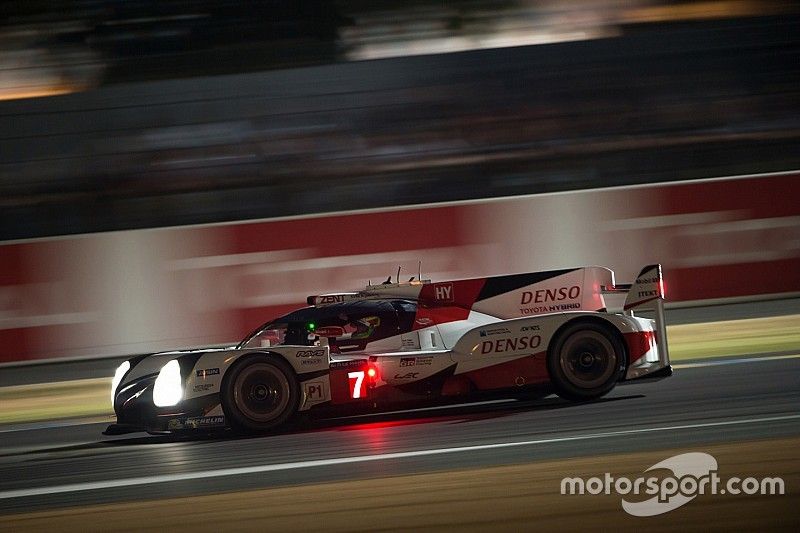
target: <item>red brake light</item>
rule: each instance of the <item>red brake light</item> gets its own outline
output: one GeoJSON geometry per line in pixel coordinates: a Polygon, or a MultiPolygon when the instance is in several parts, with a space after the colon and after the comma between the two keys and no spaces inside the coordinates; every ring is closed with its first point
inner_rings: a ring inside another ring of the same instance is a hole
{"type": "Polygon", "coordinates": [[[379,372],[377,368],[371,364],[368,367],[366,372],[368,384],[371,387],[375,387],[377,384],[380,378],[379,372]]]}

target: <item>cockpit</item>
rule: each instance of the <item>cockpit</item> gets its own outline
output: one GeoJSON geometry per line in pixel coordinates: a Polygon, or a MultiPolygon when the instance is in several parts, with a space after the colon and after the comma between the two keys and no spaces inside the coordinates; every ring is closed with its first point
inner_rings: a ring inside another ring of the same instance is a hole
{"type": "Polygon", "coordinates": [[[307,346],[329,344],[332,353],[345,353],[365,350],[368,344],[384,341],[387,349],[399,349],[401,345],[400,335],[412,331],[416,309],[416,303],[408,300],[360,300],[315,307],[309,307],[295,311],[264,325],[246,337],[237,347],[244,349],[263,348],[281,345],[296,345],[307,346]],[[397,337],[397,347],[392,346],[393,337],[397,337]]]}

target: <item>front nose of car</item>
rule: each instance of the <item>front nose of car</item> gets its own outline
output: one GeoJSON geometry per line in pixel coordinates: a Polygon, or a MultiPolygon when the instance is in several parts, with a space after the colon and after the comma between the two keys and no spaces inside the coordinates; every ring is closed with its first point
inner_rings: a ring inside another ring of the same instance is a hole
{"type": "Polygon", "coordinates": [[[121,385],[117,390],[114,399],[114,409],[119,424],[143,427],[157,416],[156,408],[153,403],[153,389],[157,375],[150,375],[121,385]]]}

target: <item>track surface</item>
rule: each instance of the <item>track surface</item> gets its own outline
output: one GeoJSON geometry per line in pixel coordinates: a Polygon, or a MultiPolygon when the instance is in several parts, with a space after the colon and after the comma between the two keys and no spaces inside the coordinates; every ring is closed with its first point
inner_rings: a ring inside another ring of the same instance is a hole
{"type": "Polygon", "coordinates": [[[751,439],[800,435],[800,357],[678,368],[674,376],[662,382],[619,386],[606,399],[589,404],[570,404],[552,397],[535,402],[513,401],[329,421],[300,430],[267,437],[181,440],[137,435],[112,438],[100,436],[104,423],[32,429],[4,428],[0,434],[0,513],[107,502],[190,495],[333,480],[389,476],[470,467],[525,463],[544,459],[672,448],[751,439]],[[44,494],[26,495],[17,491],[47,487],[44,494]],[[174,479],[182,474],[190,474],[194,479],[174,479]]]}

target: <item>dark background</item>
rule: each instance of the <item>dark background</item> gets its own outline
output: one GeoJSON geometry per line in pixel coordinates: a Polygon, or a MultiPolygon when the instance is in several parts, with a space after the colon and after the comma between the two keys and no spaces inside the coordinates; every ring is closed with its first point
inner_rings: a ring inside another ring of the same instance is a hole
{"type": "Polygon", "coordinates": [[[425,39],[433,20],[437,37],[486,35],[489,26],[532,12],[532,31],[585,25],[584,19],[556,19],[540,7],[525,11],[519,2],[465,2],[441,14],[436,3],[336,2],[318,0],[298,2],[63,2],[5,2],[1,35],[9,60],[2,63],[6,97],[0,104],[0,240],[277,216],[787,170],[800,168],[800,26],[797,12],[783,3],[763,2],[764,10],[713,17],[680,17],[686,2],[655,2],[679,14],[634,20],[600,2],[588,2],[600,15],[609,36],[587,40],[409,56],[399,47],[398,56],[355,62],[357,48],[425,39]],[[398,17],[410,20],[392,34],[380,33],[398,17]],[[39,92],[63,95],[17,99],[39,92]]]}

